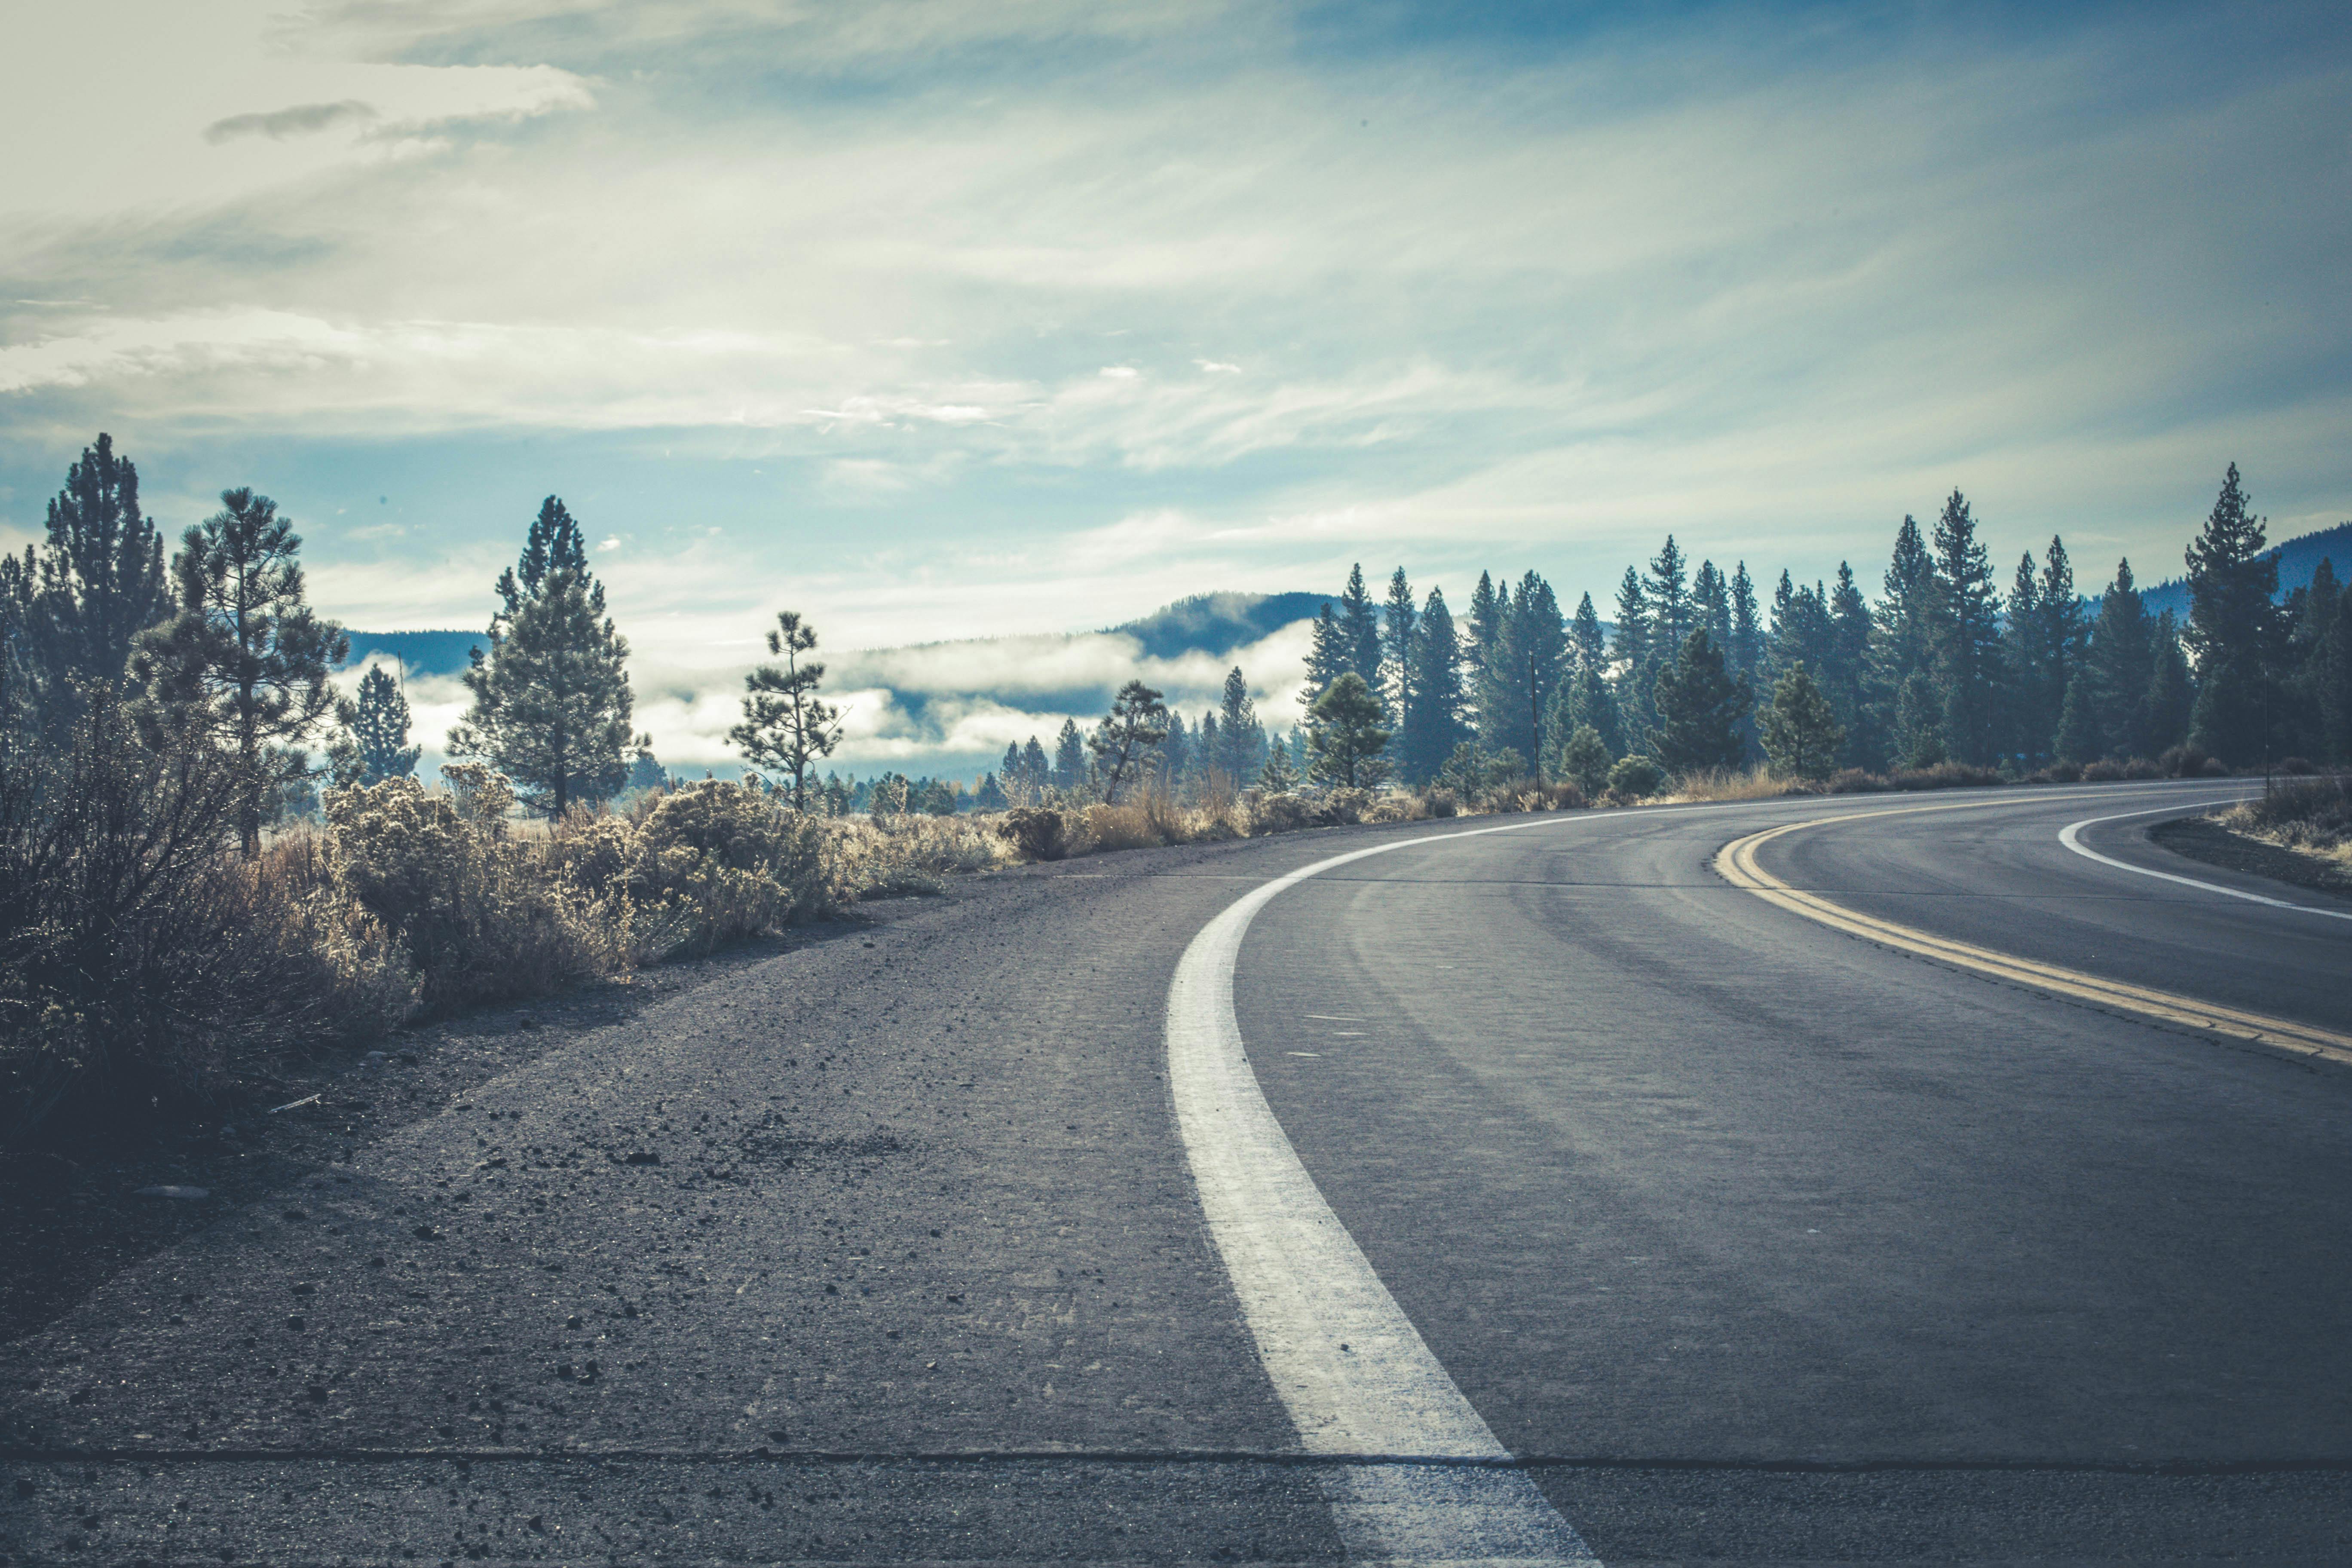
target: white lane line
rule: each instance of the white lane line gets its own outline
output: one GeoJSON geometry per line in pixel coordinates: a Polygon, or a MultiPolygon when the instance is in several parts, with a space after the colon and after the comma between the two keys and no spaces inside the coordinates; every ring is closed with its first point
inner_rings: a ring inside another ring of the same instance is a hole
{"type": "Polygon", "coordinates": [[[1249,1064],[1233,1006],[1233,976],[1243,937],[1255,913],[1284,890],[1336,866],[1420,844],[1591,819],[1546,816],[1495,827],[1397,840],[1328,858],[1269,881],[1230,905],[1198,933],[1180,959],[1169,994],[1166,1032],[1174,1110],[1211,1235],[1231,1279],[1265,1367],[1310,1454],[1375,1457],[1389,1462],[1336,1464],[1324,1474],[1335,1521],[1351,1559],[1395,1563],[1528,1564],[1593,1561],[1593,1554],[1522,1470],[1412,1460],[1507,1460],[1510,1456],[1444,1371],[1320,1194],[1276,1120],[1249,1064]]]}
{"type": "Polygon", "coordinates": [[[2131,864],[2092,849],[2079,840],[2080,830],[2103,823],[2166,812],[2201,809],[2244,797],[2234,796],[2183,807],[2176,804],[2147,810],[2088,818],[2072,824],[2060,830],[2059,841],[2078,855],[2118,869],[2263,905],[2325,918],[2352,921],[2352,911],[2327,909],[2277,899],[2204,880],[2131,864]]]}

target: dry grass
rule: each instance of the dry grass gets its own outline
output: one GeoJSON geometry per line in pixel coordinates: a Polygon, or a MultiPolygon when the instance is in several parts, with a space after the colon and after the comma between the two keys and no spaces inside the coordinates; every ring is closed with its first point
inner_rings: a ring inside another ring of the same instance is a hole
{"type": "Polygon", "coordinates": [[[2262,796],[2221,814],[2220,822],[2231,830],[2283,847],[2326,859],[2352,870],[2352,776],[2303,778],[2278,782],[2262,796]]]}
{"type": "Polygon", "coordinates": [[[1763,800],[1818,793],[1820,786],[1801,779],[1776,776],[1768,766],[1759,764],[1743,771],[1720,768],[1685,775],[1675,783],[1671,793],[1663,798],[1666,803],[1729,802],[1763,800]]]}

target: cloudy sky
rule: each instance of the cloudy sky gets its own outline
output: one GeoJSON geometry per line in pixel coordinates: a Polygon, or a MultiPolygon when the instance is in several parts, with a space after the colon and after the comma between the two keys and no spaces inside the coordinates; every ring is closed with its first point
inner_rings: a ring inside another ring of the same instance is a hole
{"type": "Polygon", "coordinates": [[[671,756],[709,733],[696,718],[780,605],[805,610],[838,648],[1104,627],[1195,591],[1334,587],[1353,559],[1463,592],[1483,565],[1597,594],[1670,529],[1698,555],[1819,575],[1849,555],[1874,583],[1895,522],[1963,487],[2001,558],[2061,531],[2080,557],[2166,576],[2233,458],[2279,537],[2352,517],[2352,31],[2340,6],[1291,5],[1181,0],[718,2],[99,0],[19,10],[0,71],[0,542],[22,547],[76,450],[104,428],[142,465],[150,510],[176,531],[231,483],[262,488],[298,519],[322,607],[369,628],[477,626],[541,496],[561,492],[589,530],[671,756]]]}

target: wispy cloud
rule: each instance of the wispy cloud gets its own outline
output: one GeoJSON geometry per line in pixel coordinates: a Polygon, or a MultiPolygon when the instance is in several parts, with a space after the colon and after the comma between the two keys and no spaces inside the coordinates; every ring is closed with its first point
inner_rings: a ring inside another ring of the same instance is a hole
{"type": "MultiPolygon", "coordinates": [[[[2352,41],[2324,10],[2116,9],[2054,21],[1916,7],[1860,17],[1747,10],[1585,18],[1553,37],[1510,37],[1507,10],[1438,17],[1192,5],[484,1],[226,4],[160,12],[119,63],[120,114],[79,114],[72,61],[118,35],[100,10],[38,8],[0,61],[0,140],[17,151],[0,209],[0,537],[23,538],[72,454],[101,426],[142,459],[156,504],[191,510],[224,483],[255,482],[303,518],[320,603],[361,625],[475,625],[539,495],[562,491],[589,528],[662,725],[709,738],[710,671],[739,670],[779,604],[811,612],[840,647],[1108,626],[1192,591],[1331,584],[1359,557],[1461,589],[1481,566],[1545,569],[1572,599],[1674,531],[1697,552],[1812,574],[1880,556],[1895,518],[1965,486],[2005,552],[2060,531],[2104,551],[2168,558],[2234,457],[2279,526],[2352,515],[2352,324],[2339,300],[2352,216],[2343,174],[2352,41]]],[[[877,745],[1007,721],[984,705],[939,721],[894,699],[862,718],[877,745]]],[[[956,659],[913,653],[861,689],[905,693],[956,659]]],[[[1107,652],[1024,654],[1059,670],[1107,652]]]]}
{"type": "Polygon", "coordinates": [[[319,132],[338,124],[373,121],[381,117],[373,106],[354,99],[337,102],[299,105],[265,113],[243,113],[220,120],[205,129],[205,140],[215,143],[247,135],[263,135],[274,140],[319,132]]]}

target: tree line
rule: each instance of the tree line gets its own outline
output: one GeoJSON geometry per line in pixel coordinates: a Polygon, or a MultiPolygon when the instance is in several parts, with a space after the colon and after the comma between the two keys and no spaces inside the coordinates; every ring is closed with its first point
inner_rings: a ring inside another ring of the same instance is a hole
{"type": "Polygon", "coordinates": [[[2094,603],[2079,594],[2063,539],[2021,559],[2003,594],[1969,501],[1956,489],[1928,528],[1904,517],[1874,604],[1844,563],[1832,583],[1799,584],[1783,569],[1766,609],[1745,562],[1692,565],[1671,535],[1647,563],[1624,569],[1606,627],[1589,592],[1566,614],[1551,584],[1532,570],[1513,584],[1482,573],[1458,624],[1439,588],[1418,599],[1401,566],[1376,601],[1359,566],[1314,624],[1301,699],[1315,771],[1336,783],[1459,783],[1518,774],[1599,790],[1629,761],[1633,778],[1740,769],[1761,758],[1782,773],[1820,778],[1841,767],[1876,772],[1953,763],[2019,773],[2196,751],[2242,768],[2296,756],[2352,763],[2352,599],[2325,561],[2311,584],[2279,599],[2276,564],[2233,463],[2187,555],[2189,621],[2147,613],[2126,558],[2094,603]]]}
{"type": "MultiPolygon", "coordinates": [[[[257,850],[262,828],[310,801],[319,782],[351,787],[412,773],[419,755],[400,682],[382,668],[367,670],[351,699],[337,699],[329,679],[349,656],[349,635],[308,604],[299,534],[271,499],[243,486],[222,491],[220,510],[184,531],[166,570],[163,533],[139,503],[137,468],[102,434],[74,465],[47,510],[46,541],[0,563],[0,739],[16,756],[65,753],[90,721],[121,721],[157,754],[215,752],[236,775],[236,831],[248,858],[257,850]]],[[[632,731],[626,640],[616,632],[578,526],[560,498],[549,497],[529,527],[519,561],[498,578],[487,643],[463,676],[472,703],[447,740],[452,756],[486,763],[512,780],[525,806],[550,817],[609,798],[647,774],[648,739],[632,731]]]]}

